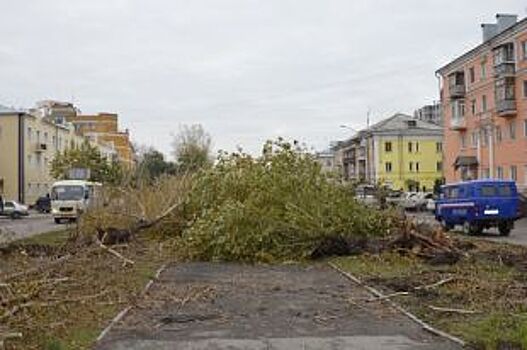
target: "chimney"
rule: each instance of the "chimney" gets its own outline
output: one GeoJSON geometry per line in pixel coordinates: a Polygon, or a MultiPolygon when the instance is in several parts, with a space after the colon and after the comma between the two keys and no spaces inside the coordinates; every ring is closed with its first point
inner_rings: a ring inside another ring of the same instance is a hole
{"type": "Polygon", "coordinates": [[[483,42],[485,42],[492,38],[493,37],[498,34],[498,26],[497,24],[483,23],[485,24],[481,24],[482,30],[482,34],[483,42]]]}
{"type": "Polygon", "coordinates": [[[496,17],[497,20],[498,34],[513,26],[517,21],[518,17],[517,15],[507,14],[497,14],[496,17]]]}

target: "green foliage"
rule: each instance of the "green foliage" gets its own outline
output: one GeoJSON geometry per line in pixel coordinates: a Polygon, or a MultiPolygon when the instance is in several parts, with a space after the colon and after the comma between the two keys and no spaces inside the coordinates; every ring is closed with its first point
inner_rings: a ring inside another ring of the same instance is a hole
{"type": "Polygon", "coordinates": [[[352,189],[341,184],[322,172],[319,164],[306,151],[280,140],[265,144],[262,156],[258,158],[239,152],[230,154],[220,153],[216,166],[205,170],[197,176],[184,210],[191,221],[183,234],[183,251],[192,259],[246,261],[269,261],[307,258],[324,239],[339,237],[363,237],[386,234],[390,223],[382,212],[362,206],[354,201],[352,189]]]}
{"type": "Polygon", "coordinates": [[[481,321],[474,324],[466,324],[465,329],[466,337],[470,344],[473,344],[475,348],[492,350],[493,349],[527,349],[527,314],[494,313],[485,316],[481,321]]]}
{"type": "Polygon", "coordinates": [[[163,153],[162,153],[152,148],[142,154],[142,158],[138,165],[137,170],[137,174],[139,178],[156,179],[165,174],[172,175],[176,174],[176,166],[174,163],[166,161],[163,153]]]}
{"type": "Polygon", "coordinates": [[[435,178],[433,190],[434,194],[439,195],[441,190],[441,186],[445,184],[445,178],[437,178],[436,180],[435,178]]]}
{"type": "Polygon", "coordinates": [[[79,147],[75,147],[72,145],[63,152],[57,152],[51,163],[51,176],[57,179],[66,179],[68,175],[69,170],[73,168],[85,168],[90,169],[91,181],[96,181],[106,183],[116,183],[123,177],[123,169],[117,162],[109,162],[102,156],[97,148],[86,142],[79,147]]]}
{"type": "Polygon", "coordinates": [[[202,126],[198,124],[195,124],[190,126],[183,126],[178,134],[174,136],[173,147],[178,170],[182,173],[196,172],[197,170],[211,166],[211,155],[210,157],[212,139],[210,135],[204,130],[202,126]]]}

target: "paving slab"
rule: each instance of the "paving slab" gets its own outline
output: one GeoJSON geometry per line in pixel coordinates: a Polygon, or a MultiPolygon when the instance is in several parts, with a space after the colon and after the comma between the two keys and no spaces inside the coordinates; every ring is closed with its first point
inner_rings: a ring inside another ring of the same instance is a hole
{"type": "Polygon", "coordinates": [[[325,264],[306,266],[259,266],[217,263],[190,263],[171,266],[164,271],[145,297],[119,322],[115,325],[95,348],[101,350],[118,349],[230,349],[234,350],[241,349],[336,349],[461,349],[458,345],[428,333],[404,316],[382,303],[367,303],[363,301],[371,296],[366,291],[351,282],[325,264]]]}

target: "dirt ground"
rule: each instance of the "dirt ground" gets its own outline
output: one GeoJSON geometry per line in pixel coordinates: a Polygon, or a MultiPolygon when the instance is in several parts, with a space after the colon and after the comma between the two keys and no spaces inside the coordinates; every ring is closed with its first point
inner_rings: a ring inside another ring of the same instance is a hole
{"type": "Polygon", "coordinates": [[[306,266],[291,265],[285,266],[253,266],[230,264],[190,263],[170,266],[166,269],[144,298],[118,323],[95,348],[100,350],[115,349],[334,349],[459,349],[456,345],[423,331],[419,326],[381,303],[365,303],[370,296],[364,289],[355,285],[325,264],[306,266]]]}

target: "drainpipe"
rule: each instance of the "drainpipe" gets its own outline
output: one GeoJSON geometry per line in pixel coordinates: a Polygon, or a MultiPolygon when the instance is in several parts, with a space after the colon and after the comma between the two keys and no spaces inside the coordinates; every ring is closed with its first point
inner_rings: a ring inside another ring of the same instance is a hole
{"type": "Polygon", "coordinates": [[[25,134],[24,121],[24,114],[19,112],[18,117],[18,200],[21,204],[25,202],[25,162],[24,151],[25,145],[24,138],[25,134]]]}
{"type": "Polygon", "coordinates": [[[489,135],[489,177],[492,178],[494,177],[494,138],[493,127],[489,125],[488,129],[489,135]]]}

